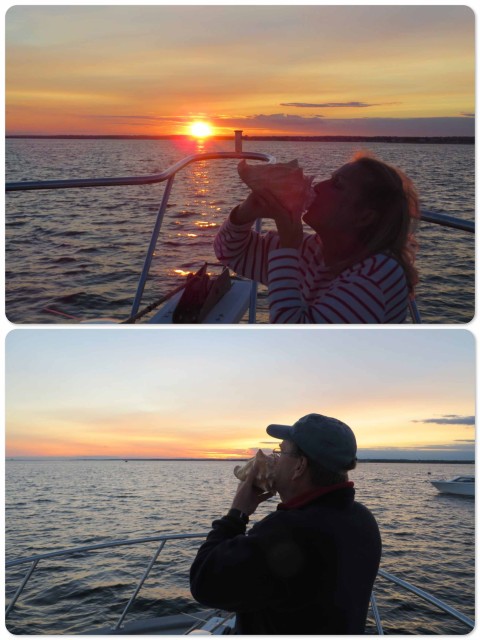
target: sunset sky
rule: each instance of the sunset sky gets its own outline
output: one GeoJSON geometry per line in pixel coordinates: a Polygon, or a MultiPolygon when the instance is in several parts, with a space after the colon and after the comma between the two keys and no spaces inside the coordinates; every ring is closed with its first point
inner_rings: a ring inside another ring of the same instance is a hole
{"type": "Polygon", "coordinates": [[[466,6],[379,6],[265,5],[79,6],[13,6],[6,15],[6,129],[8,134],[81,134],[136,135],[188,134],[193,121],[208,122],[214,134],[230,134],[238,128],[248,135],[409,135],[431,136],[474,135],[474,12],[466,6]]]}
{"type": "Polygon", "coordinates": [[[291,424],[310,411],[334,416],[348,423],[356,432],[360,458],[474,459],[475,353],[474,337],[466,330],[296,329],[248,328],[224,329],[131,329],[15,330],[6,337],[6,453],[7,457],[46,456],[157,457],[248,457],[258,448],[268,449],[279,443],[266,436],[265,429],[269,422],[291,424]]]}

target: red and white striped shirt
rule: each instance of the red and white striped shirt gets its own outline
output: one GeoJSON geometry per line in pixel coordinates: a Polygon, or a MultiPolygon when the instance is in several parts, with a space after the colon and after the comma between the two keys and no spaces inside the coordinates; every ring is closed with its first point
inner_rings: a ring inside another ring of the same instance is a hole
{"type": "Polygon", "coordinates": [[[280,248],[278,235],[275,231],[259,234],[251,229],[251,224],[235,225],[228,218],[220,228],[214,242],[215,253],[220,262],[231,268],[238,274],[268,285],[268,298],[271,323],[321,323],[350,324],[403,323],[407,317],[408,291],[405,274],[400,264],[393,258],[381,253],[367,258],[335,276],[324,263],[321,239],[317,234],[304,234],[300,249],[280,248]]]}

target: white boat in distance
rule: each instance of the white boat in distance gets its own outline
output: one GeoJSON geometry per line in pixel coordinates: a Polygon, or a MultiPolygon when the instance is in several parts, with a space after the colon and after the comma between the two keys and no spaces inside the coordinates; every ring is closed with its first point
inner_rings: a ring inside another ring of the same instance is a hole
{"type": "Polygon", "coordinates": [[[431,484],[437,488],[442,493],[467,496],[475,496],[475,480],[474,476],[458,476],[450,480],[441,480],[431,481],[431,484]]]}

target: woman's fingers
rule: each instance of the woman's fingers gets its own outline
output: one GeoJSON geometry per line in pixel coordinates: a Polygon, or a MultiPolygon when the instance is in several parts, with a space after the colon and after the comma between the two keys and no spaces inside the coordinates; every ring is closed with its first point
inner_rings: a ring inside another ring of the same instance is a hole
{"type": "Polygon", "coordinates": [[[291,218],[290,213],[277,198],[276,196],[266,189],[264,188],[252,192],[262,210],[262,217],[267,218],[276,219],[280,217],[287,218],[291,218]]]}

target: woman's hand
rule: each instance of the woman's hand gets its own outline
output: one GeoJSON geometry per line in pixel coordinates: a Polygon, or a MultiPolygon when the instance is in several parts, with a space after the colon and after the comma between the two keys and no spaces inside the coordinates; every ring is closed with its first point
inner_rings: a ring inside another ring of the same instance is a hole
{"type": "Polygon", "coordinates": [[[257,196],[256,192],[251,192],[249,195],[241,204],[234,208],[230,215],[230,221],[234,224],[240,225],[253,222],[260,218],[265,217],[264,204],[263,200],[257,196]]]}
{"type": "Polygon", "coordinates": [[[271,193],[266,190],[257,194],[263,200],[263,206],[269,213],[266,217],[273,219],[276,225],[280,241],[281,248],[290,248],[297,249],[300,247],[303,237],[303,229],[301,216],[296,216],[283,206],[279,200],[271,193]]]}
{"type": "Polygon", "coordinates": [[[291,214],[289,210],[284,207],[275,196],[265,189],[261,190],[252,191],[243,203],[234,209],[230,215],[231,222],[239,225],[254,221],[259,218],[272,219],[275,221],[279,235],[281,248],[299,248],[303,237],[303,228],[300,216],[296,217],[291,214]]]}

